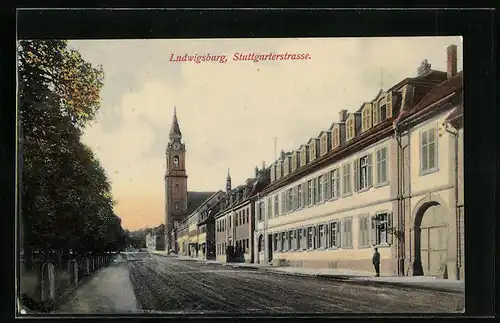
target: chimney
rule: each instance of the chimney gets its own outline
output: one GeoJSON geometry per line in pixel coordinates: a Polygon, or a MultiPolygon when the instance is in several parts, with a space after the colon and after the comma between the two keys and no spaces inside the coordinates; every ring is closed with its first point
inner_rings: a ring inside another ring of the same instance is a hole
{"type": "Polygon", "coordinates": [[[283,149],[282,148],[280,155],[281,159],[284,159],[285,155],[285,153],[283,149]]]}
{"type": "Polygon", "coordinates": [[[265,161],[262,161],[262,170],[264,170],[266,168],[265,161]]]}
{"type": "Polygon", "coordinates": [[[259,177],[258,176],[259,170],[257,166],[255,168],[255,178],[259,177]]]}
{"type": "Polygon", "coordinates": [[[447,75],[449,79],[451,77],[457,74],[457,46],[455,45],[449,45],[447,49],[447,75]]]}
{"type": "Polygon", "coordinates": [[[339,122],[344,122],[346,120],[347,116],[347,110],[343,109],[345,110],[341,110],[339,113],[339,122]]]}

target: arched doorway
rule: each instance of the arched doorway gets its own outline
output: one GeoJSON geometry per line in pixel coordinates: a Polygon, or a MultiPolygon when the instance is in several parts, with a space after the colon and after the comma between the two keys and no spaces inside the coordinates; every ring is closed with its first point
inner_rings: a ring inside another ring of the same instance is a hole
{"type": "Polygon", "coordinates": [[[414,256],[413,275],[416,276],[424,275],[429,276],[441,276],[444,274],[443,269],[446,265],[449,234],[446,218],[446,208],[436,201],[430,201],[424,203],[418,208],[415,216],[413,232],[412,232],[414,243],[414,256]]]}

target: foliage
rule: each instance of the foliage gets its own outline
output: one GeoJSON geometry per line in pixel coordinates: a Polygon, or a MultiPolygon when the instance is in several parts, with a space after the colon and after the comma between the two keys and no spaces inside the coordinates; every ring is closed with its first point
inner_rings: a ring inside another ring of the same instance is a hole
{"type": "Polygon", "coordinates": [[[41,41],[20,41],[19,46],[19,114],[21,123],[20,140],[20,152],[22,156],[22,219],[24,231],[24,249],[28,254],[31,249],[46,250],[73,251],[82,254],[122,249],[125,243],[125,233],[121,226],[121,220],[114,214],[111,187],[103,168],[91,150],[81,142],[82,129],[92,120],[100,107],[99,95],[104,77],[102,68],[95,68],[83,60],[78,52],[67,47],[66,41],[55,40],[41,41]]]}

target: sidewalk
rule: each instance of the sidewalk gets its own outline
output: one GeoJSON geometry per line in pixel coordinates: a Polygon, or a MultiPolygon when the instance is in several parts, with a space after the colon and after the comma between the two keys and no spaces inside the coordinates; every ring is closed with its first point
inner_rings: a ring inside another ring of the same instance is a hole
{"type": "MultiPolygon", "coordinates": [[[[104,268],[86,283],[76,290],[74,294],[63,304],[53,311],[53,313],[60,314],[94,314],[98,313],[107,314],[120,313],[118,314],[135,313],[140,313],[141,310],[136,298],[129,276],[128,268],[123,267],[112,266],[104,268]]],[[[122,262],[127,260],[122,255],[116,262],[122,262]]]]}
{"type": "MultiPolygon", "coordinates": [[[[372,272],[355,271],[348,269],[314,268],[290,267],[276,267],[266,264],[238,263],[225,263],[213,260],[205,260],[183,256],[172,256],[177,259],[182,260],[199,261],[204,263],[244,269],[259,270],[269,272],[275,274],[289,275],[307,277],[313,277],[321,279],[338,280],[360,284],[364,284],[390,286],[411,287],[430,290],[458,293],[463,293],[465,289],[465,282],[461,281],[442,279],[430,276],[390,276],[374,277],[372,272]]],[[[155,254],[166,255],[155,252],[155,254]]]]}

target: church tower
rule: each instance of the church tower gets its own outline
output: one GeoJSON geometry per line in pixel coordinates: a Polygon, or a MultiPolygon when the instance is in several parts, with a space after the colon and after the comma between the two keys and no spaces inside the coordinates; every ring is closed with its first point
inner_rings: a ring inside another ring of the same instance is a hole
{"type": "Polygon", "coordinates": [[[182,136],[176,114],[176,109],[174,106],[174,113],[166,151],[166,171],[164,179],[165,181],[165,246],[167,252],[175,248],[172,238],[172,232],[175,223],[184,219],[187,211],[187,177],[185,163],[186,150],[185,145],[182,141],[182,136]]]}

